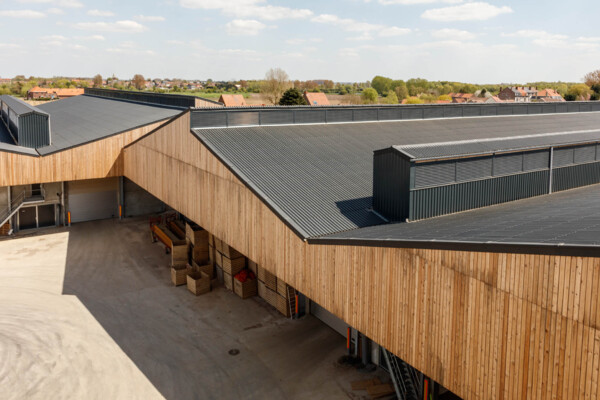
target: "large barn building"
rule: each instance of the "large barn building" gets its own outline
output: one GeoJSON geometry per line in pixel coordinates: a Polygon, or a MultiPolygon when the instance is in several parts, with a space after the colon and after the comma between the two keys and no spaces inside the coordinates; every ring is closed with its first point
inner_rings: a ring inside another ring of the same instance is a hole
{"type": "Polygon", "coordinates": [[[422,395],[439,385],[466,399],[519,398],[599,398],[600,352],[600,102],[368,106],[329,106],[210,108],[199,98],[88,89],[85,95],[33,107],[9,96],[0,96],[0,225],[3,233],[46,226],[153,213],[171,207],[297,289],[310,306],[306,309],[345,335],[348,327],[358,355],[389,369],[400,393],[410,385],[422,395]]]}

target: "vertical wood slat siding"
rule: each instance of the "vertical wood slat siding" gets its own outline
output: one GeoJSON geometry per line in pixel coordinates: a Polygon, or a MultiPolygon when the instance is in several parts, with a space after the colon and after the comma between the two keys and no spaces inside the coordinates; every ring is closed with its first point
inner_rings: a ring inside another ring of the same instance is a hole
{"type": "Polygon", "coordinates": [[[181,212],[292,285],[351,325],[465,399],[552,398],[597,398],[600,361],[600,312],[598,292],[600,285],[600,259],[562,256],[486,253],[459,251],[308,245],[299,238],[189,132],[189,117],[185,116],[125,149],[125,175],[157,197],[181,212]]]}
{"type": "Polygon", "coordinates": [[[26,184],[77,180],[119,176],[123,175],[122,148],[155,129],[166,121],[161,121],[117,135],[43,157],[37,157],[5,152],[0,152],[0,187],[26,184]]]}

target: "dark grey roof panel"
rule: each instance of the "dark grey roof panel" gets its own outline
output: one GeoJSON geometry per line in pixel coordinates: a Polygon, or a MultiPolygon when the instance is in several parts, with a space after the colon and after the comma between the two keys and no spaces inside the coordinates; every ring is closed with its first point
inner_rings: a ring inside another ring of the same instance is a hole
{"type": "Polygon", "coordinates": [[[521,135],[597,129],[600,124],[600,113],[584,114],[560,114],[517,117],[513,116],[490,118],[462,118],[458,119],[336,124],[246,127],[228,128],[194,129],[195,134],[277,212],[304,237],[314,237],[378,224],[383,221],[368,210],[372,204],[373,151],[399,144],[416,144],[485,138],[500,138],[521,135]]]}
{"type": "Polygon", "coordinates": [[[114,135],[129,130],[173,117],[181,113],[184,109],[103,98],[92,96],[83,95],[46,103],[37,107],[49,113],[51,117],[52,145],[37,150],[42,156],[114,135]]]}
{"type": "Polygon", "coordinates": [[[372,242],[416,241],[431,242],[463,242],[487,244],[492,243],[519,244],[538,244],[572,246],[600,246],[600,185],[595,185],[517,201],[412,223],[396,223],[364,228],[325,236],[322,240],[347,240],[349,244],[353,241],[372,242]]]}
{"type": "Polygon", "coordinates": [[[584,131],[553,134],[532,135],[501,139],[482,139],[462,141],[444,142],[429,144],[394,146],[392,147],[410,158],[417,161],[422,160],[450,158],[479,155],[521,150],[547,148],[554,146],[571,145],[575,144],[596,142],[600,141],[600,130],[584,131]]]}
{"type": "Polygon", "coordinates": [[[38,107],[31,106],[22,100],[8,95],[1,95],[0,100],[8,105],[8,107],[12,109],[16,114],[23,115],[31,113],[47,114],[38,107]]]}

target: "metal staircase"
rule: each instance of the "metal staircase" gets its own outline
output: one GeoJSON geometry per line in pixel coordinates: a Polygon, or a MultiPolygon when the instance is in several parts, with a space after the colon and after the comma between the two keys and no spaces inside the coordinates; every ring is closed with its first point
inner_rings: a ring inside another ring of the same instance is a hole
{"type": "Polygon", "coordinates": [[[35,189],[33,190],[27,190],[22,192],[11,201],[11,205],[6,207],[0,211],[0,227],[4,226],[10,219],[13,216],[24,206],[26,205],[44,202],[45,198],[45,194],[43,189],[35,189]]]}
{"type": "Polygon", "coordinates": [[[423,396],[422,392],[423,388],[423,375],[411,366],[400,359],[383,347],[382,352],[386,361],[388,368],[397,396],[399,400],[420,400],[423,396]]]}

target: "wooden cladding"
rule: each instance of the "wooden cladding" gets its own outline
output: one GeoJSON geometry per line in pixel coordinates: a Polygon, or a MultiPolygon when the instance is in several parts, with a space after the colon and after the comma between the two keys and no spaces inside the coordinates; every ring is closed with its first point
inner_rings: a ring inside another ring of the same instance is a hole
{"type": "Polygon", "coordinates": [[[109,177],[122,176],[123,172],[122,151],[123,147],[155,129],[165,122],[163,121],[152,124],[80,146],[41,157],[30,156],[5,152],[0,152],[0,187],[37,183],[68,181],[109,177]]]}
{"type": "Polygon", "coordinates": [[[282,221],[189,132],[189,115],[187,114],[125,149],[125,175],[150,192],[356,328],[464,399],[561,399],[598,398],[600,394],[598,384],[600,361],[600,312],[598,292],[600,285],[600,259],[560,256],[347,246],[308,245],[291,231],[282,221]]]}

